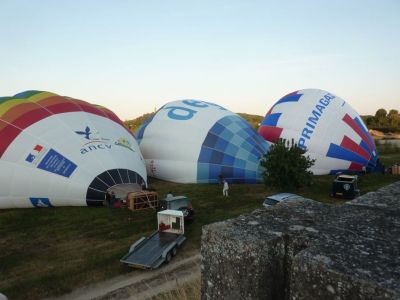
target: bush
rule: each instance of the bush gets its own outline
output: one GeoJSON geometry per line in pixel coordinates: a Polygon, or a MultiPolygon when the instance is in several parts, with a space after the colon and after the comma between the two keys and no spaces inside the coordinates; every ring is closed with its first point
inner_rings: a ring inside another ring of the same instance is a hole
{"type": "Polygon", "coordinates": [[[304,155],[306,151],[301,148],[292,140],[290,143],[286,140],[280,139],[277,143],[272,145],[268,153],[266,153],[261,161],[261,165],[266,169],[263,173],[264,181],[267,186],[274,187],[283,190],[294,190],[306,185],[309,186],[312,182],[312,172],[308,170],[316,161],[304,155]]]}

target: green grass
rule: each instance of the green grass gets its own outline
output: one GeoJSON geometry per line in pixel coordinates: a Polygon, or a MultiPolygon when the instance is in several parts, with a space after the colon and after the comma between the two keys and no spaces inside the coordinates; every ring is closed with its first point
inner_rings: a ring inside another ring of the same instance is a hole
{"type": "Polygon", "coordinates": [[[194,280],[194,281],[186,283],[182,285],[177,285],[175,289],[165,292],[162,293],[149,299],[150,300],[200,300],[201,298],[201,285],[200,278],[198,278],[194,280]]]}
{"type": "MultiPolygon", "coordinates": [[[[79,287],[128,272],[127,268],[119,263],[119,259],[125,254],[132,243],[142,236],[150,234],[156,227],[156,213],[152,210],[145,210],[134,212],[124,209],[77,207],[38,209],[17,209],[0,211],[0,291],[12,299],[35,299],[67,293],[79,287]]],[[[248,213],[261,206],[263,196],[277,192],[267,188],[262,184],[231,184],[229,198],[222,197],[222,186],[202,184],[176,184],[153,180],[150,185],[156,189],[162,198],[170,189],[175,195],[186,195],[191,197],[196,211],[196,220],[186,228],[187,241],[182,248],[186,251],[200,248],[201,229],[203,225],[235,217],[244,213],[248,213]]],[[[297,191],[303,196],[327,203],[342,203],[343,201],[329,197],[333,176],[318,176],[311,187],[297,191]]],[[[375,174],[369,174],[360,178],[360,188],[362,193],[374,190],[400,179],[399,176],[375,174]]]]}
{"type": "Polygon", "coordinates": [[[400,163],[400,147],[392,143],[377,143],[377,149],[381,162],[387,167],[400,163]]]}
{"type": "Polygon", "coordinates": [[[386,166],[384,167],[389,167],[394,165],[395,164],[400,164],[400,158],[398,153],[394,154],[394,153],[392,154],[384,154],[380,155],[381,162],[386,166]]]}

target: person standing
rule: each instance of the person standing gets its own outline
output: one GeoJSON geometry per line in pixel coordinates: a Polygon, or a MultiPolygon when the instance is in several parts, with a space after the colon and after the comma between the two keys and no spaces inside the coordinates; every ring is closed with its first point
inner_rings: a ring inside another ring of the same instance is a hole
{"type": "Polygon", "coordinates": [[[224,178],[223,183],[223,196],[224,196],[228,197],[229,195],[229,187],[228,183],[224,178]]]}
{"type": "Polygon", "coordinates": [[[4,294],[0,293],[0,300],[8,300],[8,299],[4,294]]]}
{"type": "Polygon", "coordinates": [[[110,201],[110,208],[113,208],[114,206],[114,204],[116,200],[116,196],[114,191],[111,192],[110,201]]]}
{"type": "Polygon", "coordinates": [[[110,205],[111,195],[109,191],[107,191],[105,196],[106,206],[109,207],[110,207],[110,205]]]}

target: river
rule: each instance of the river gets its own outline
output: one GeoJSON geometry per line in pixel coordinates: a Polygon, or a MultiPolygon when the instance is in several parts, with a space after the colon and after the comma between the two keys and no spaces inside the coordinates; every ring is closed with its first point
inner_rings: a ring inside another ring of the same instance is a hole
{"type": "Polygon", "coordinates": [[[400,147],[400,139],[378,139],[374,141],[377,143],[375,144],[381,144],[381,145],[385,144],[389,144],[396,145],[394,146],[400,147]]]}

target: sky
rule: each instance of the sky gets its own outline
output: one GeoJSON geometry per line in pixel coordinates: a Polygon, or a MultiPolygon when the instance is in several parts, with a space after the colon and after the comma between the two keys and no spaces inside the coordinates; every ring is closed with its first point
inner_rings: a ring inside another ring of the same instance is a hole
{"type": "Polygon", "coordinates": [[[123,120],[131,119],[159,108],[167,102],[185,99],[198,99],[216,103],[234,112],[265,115],[271,106],[284,95],[300,89],[315,88],[326,90],[344,99],[360,114],[373,114],[380,108],[400,110],[400,97],[397,91],[400,85],[400,1],[340,0],[325,1],[305,0],[262,1],[242,0],[204,0],[200,1],[182,0],[84,0],[80,1],[62,0],[0,0],[0,96],[10,96],[26,90],[44,90],[105,106],[112,110],[123,120]]]}

